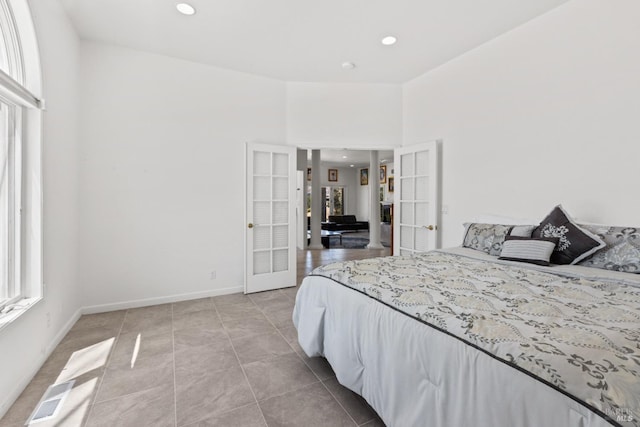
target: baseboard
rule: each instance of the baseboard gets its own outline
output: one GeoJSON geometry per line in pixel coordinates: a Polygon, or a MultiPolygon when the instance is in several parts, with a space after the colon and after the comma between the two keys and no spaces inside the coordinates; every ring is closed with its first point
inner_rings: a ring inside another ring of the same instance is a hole
{"type": "Polygon", "coordinates": [[[82,313],[82,309],[78,309],[70,318],[55,336],[51,342],[44,348],[44,353],[39,357],[35,368],[20,381],[16,385],[13,391],[3,397],[0,403],[0,420],[16,401],[21,394],[26,388],[49,357],[54,350],[59,344],[80,317],[82,313]]]}
{"type": "Polygon", "coordinates": [[[244,292],[243,286],[235,286],[231,287],[192,293],[170,295],[168,296],[134,300],[113,303],[88,306],[82,308],[82,314],[93,314],[111,311],[149,306],[154,305],[177,302],[195,299],[225,295],[235,293],[244,292]]]}
{"type": "Polygon", "coordinates": [[[61,330],[56,335],[50,344],[46,347],[45,352],[46,356],[43,361],[43,364],[50,355],[60,343],[73,326],[79,319],[83,313],[82,312],[82,307],[75,312],[61,330]]]}

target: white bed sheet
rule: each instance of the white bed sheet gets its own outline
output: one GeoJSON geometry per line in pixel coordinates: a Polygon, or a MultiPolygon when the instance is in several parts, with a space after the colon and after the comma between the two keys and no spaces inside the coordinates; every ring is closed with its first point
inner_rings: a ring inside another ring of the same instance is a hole
{"type": "MultiPolygon", "coordinates": [[[[298,332],[300,344],[309,357],[324,356],[332,366],[340,383],[364,397],[388,426],[426,426],[430,427],[463,426],[511,427],[516,426],[582,426],[586,427],[609,426],[608,422],[578,402],[529,376],[446,334],[423,324],[369,297],[324,277],[312,276],[305,278],[296,298],[293,320],[298,332]]],[[[468,249],[457,248],[450,252],[477,256],[468,249]]],[[[585,267],[560,267],[570,273],[572,269],[585,267]]],[[[609,271],[593,273],[610,277],[609,271]]]]}

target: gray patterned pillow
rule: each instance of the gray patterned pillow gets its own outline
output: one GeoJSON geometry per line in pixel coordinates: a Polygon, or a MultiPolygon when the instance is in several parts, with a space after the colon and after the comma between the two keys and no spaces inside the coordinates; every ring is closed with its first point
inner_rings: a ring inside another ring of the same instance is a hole
{"type": "Polygon", "coordinates": [[[580,224],[581,227],[597,235],[605,242],[606,246],[597,252],[591,257],[577,264],[584,266],[624,272],[640,274],[640,229],[631,227],[624,227],[600,225],[588,225],[580,224]]]}
{"type": "Polygon", "coordinates": [[[465,236],[463,242],[463,247],[465,247],[481,251],[494,256],[499,256],[501,252],[506,236],[510,235],[514,235],[526,237],[530,237],[535,226],[520,226],[493,224],[472,223],[465,224],[466,230],[465,236]]]}

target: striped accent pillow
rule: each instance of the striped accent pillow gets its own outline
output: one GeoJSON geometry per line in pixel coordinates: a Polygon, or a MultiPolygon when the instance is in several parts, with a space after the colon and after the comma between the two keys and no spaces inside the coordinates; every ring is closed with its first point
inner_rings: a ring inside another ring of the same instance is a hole
{"type": "Polygon", "coordinates": [[[546,266],[550,265],[550,258],[559,240],[558,238],[535,238],[512,236],[506,236],[499,259],[504,260],[517,261],[546,266]]]}

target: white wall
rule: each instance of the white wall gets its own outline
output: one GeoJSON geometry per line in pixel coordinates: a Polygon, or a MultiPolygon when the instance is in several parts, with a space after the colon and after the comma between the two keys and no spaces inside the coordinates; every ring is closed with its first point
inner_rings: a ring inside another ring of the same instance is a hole
{"type": "Polygon", "coordinates": [[[347,148],[388,148],[401,145],[402,139],[402,89],[401,85],[385,84],[345,84],[323,83],[299,83],[291,82],[286,84],[287,90],[287,141],[291,144],[303,147],[316,148],[342,147],[347,148]]]}
{"type": "Polygon", "coordinates": [[[75,319],[79,305],[77,282],[78,189],[77,178],[78,149],[77,126],[79,40],[58,1],[44,0],[31,0],[30,3],[40,49],[43,78],[43,94],[47,108],[43,120],[44,241],[44,268],[45,298],[0,332],[0,366],[4,367],[0,376],[0,418],[36,372],[45,358],[75,319]]]}
{"type": "Polygon", "coordinates": [[[95,43],[81,42],[81,156],[80,179],[81,251],[80,276],[83,287],[83,305],[114,307],[116,303],[140,300],[147,304],[178,296],[185,297],[241,290],[243,281],[244,191],[244,142],[249,141],[283,143],[285,139],[285,84],[278,81],[143,52],[95,43]],[[216,281],[209,278],[212,270],[218,272],[216,281]]]}
{"type": "Polygon", "coordinates": [[[462,222],[479,213],[493,213],[542,219],[555,204],[562,203],[577,219],[623,225],[639,225],[640,200],[636,189],[640,176],[637,160],[640,156],[640,29],[640,2],[633,0],[619,0],[613,3],[600,0],[574,0],[404,85],[404,145],[443,138],[443,204],[449,207],[449,215],[443,215],[443,246],[460,245],[462,222]]]}

